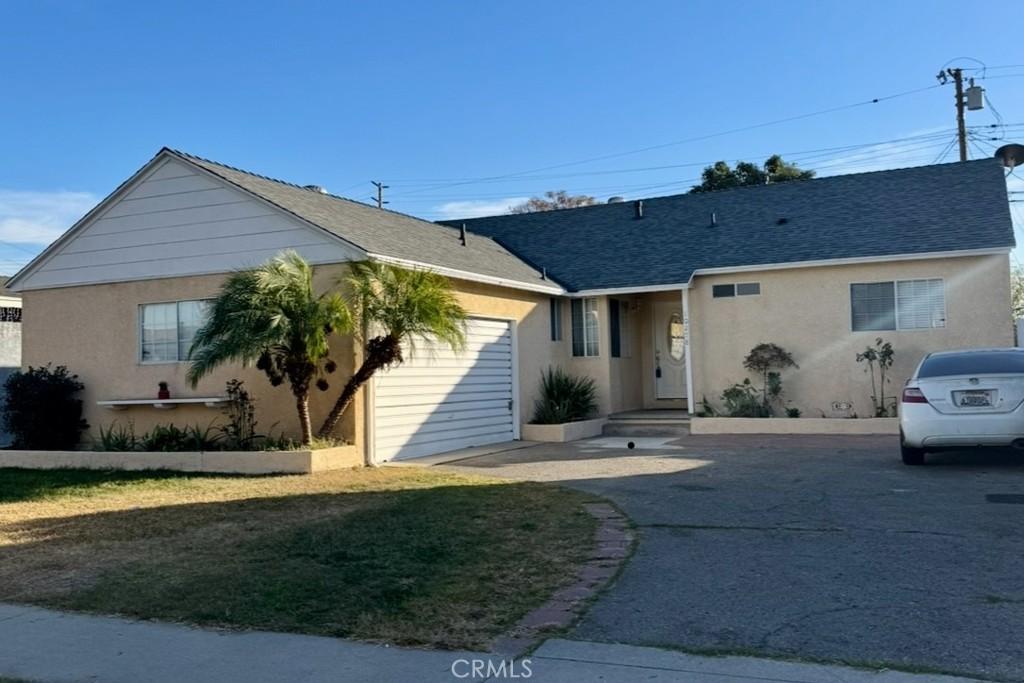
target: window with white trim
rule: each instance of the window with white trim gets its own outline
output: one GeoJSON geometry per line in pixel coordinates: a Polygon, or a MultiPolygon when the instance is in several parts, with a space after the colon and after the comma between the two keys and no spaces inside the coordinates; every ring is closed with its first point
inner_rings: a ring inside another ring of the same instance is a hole
{"type": "Polygon", "coordinates": [[[161,363],[185,361],[196,332],[205,321],[210,304],[210,300],[189,300],[183,301],[149,304],[144,304],[139,307],[140,362],[145,363],[161,363]]]}
{"type": "Polygon", "coordinates": [[[851,306],[851,323],[853,331],[907,330],[941,328],[946,326],[946,315],[943,278],[931,278],[929,279],[901,280],[866,283],[854,283],[850,284],[851,306]]]}
{"type": "Polygon", "coordinates": [[[586,298],[584,299],[573,299],[571,304],[572,322],[572,355],[576,357],[595,357],[599,355],[598,332],[598,304],[596,298],[586,298]]]}

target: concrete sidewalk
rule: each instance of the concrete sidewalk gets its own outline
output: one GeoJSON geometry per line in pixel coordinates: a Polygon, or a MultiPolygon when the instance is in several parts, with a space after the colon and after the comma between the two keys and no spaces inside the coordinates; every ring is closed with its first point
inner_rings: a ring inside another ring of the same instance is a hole
{"type": "Polygon", "coordinates": [[[970,679],[890,672],[876,672],[840,667],[735,657],[704,657],[651,648],[560,640],[548,640],[529,658],[513,663],[486,654],[405,649],[317,637],[274,633],[217,631],[105,617],[68,614],[24,606],[0,605],[0,675],[37,681],[100,681],[104,683],[169,683],[190,682],[243,683],[396,682],[408,681],[419,683],[519,679],[558,683],[574,681],[724,683],[731,681],[743,682],[814,683],[831,680],[841,683],[953,683],[970,679]]]}

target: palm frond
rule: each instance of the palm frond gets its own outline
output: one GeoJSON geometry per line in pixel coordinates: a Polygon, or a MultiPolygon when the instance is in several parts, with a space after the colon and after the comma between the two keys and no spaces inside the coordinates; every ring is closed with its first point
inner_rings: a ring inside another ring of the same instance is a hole
{"type": "Polygon", "coordinates": [[[459,303],[448,279],[432,271],[407,269],[374,261],[362,261],[351,264],[349,276],[345,280],[349,293],[348,300],[354,317],[365,325],[376,324],[398,339],[411,343],[418,336],[432,336],[456,350],[462,350],[465,345],[465,326],[466,312],[459,303]]]}

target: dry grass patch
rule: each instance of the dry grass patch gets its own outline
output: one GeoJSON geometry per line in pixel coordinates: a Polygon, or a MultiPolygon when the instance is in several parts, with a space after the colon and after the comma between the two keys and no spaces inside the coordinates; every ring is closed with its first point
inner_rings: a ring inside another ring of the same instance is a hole
{"type": "Polygon", "coordinates": [[[588,498],[582,494],[542,484],[508,482],[411,468],[381,468],[284,477],[237,477],[170,474],[0,470],[0,600],[26,602],[62,608],[222,626],[291,631],[452,648],[482,647],[567,581],[590,551],[595,523],[580,507],[588,498]]]}

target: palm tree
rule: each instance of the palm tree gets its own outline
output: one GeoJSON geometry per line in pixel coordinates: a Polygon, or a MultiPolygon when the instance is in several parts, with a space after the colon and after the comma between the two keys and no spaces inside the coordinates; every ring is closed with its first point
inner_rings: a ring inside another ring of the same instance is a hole
{"type": "MultiPolygon", "coordinates": [[[[331,292],[316,294],[313,287],[313,269],[299,254],[288,250],[255,269],[236,272],[228,277],[212,305],[207,321],[196,333],[189,355],[192,364],[188,371],[188,380],[194,389],[200,379],[218,366],[228,362],[255,363],[268,377],[272,385],[279,386],[286,378],[296,401],[303,445],[310,445],[312,434],[308,401],[312,383],[320,374],[333,372],[337,365],[329,357],[329,335],[351,331],[351,315],[341,295],[331,292]]],[[[322,390],[327,388],[326,381],[321,377],[317,383],[322,390]]]]}
{"type": "Polygon", "coordinates": [[[373,261],[352,262],[350,273],[342,282],[351,292],[348,299],[356,323],[355,328],[368,334],[378,331],[377,336],[365,338],[364,361],[347,383],[317,434],[323,438],[328,437],[360,388],[379,370],[402,362],[402,343],[413,344],[416,337],[429,335],[460,351],[465,343],[465,311],[459,304],[447,278],[428,270],[409,270],[373,261]]]}

